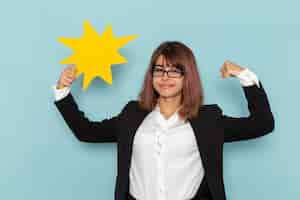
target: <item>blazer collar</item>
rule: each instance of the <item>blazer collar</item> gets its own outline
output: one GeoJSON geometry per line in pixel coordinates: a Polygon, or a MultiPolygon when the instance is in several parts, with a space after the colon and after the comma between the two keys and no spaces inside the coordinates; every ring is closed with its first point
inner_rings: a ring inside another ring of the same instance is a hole
{"type": "MultiPolygon", "coordinates": [[[[206,130],[204,129],[208,129],[210,124],[209,121],[210,118],[208,117],[209,113],[207,108],[206,110],[206,105],[203,105],[199,110],[199,114],[196,118],[188,119],[193,129],[199,146],[205,145],[205,139],[203,138],[206,138],[204,134],[208,134],[206,130]]],[[[145,117],[151,112],[144,109],[140,108],[137,101],[135,101],[135,103],[134,107],[135,107],[133,115],[131,120],[133,121],[132,126],[129,127],[129,135],[130,133],[129,141],[131,147],[132,145],[133,139],[138,128],[145,118],[145,117]]]]}

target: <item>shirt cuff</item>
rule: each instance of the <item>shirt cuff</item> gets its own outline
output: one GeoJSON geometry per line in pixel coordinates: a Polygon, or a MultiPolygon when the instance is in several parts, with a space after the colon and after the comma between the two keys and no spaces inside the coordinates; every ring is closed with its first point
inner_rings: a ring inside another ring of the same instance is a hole
{"type": "Polygon", "coordinates": [[[240,72],[237,76],[237,77],[239,80],[242,86],[251,86],[255,84],[259,87],[260,87],[258,78],[256,74],[249,69],[247,68],[246,68],[240,72]]]}
{"type": "Polygon", "coordinates": [[[62,99],[68,95],[70,91],[70,87],[66,87],[59,89],[56,88],[56,85],[52,85],[53,93],[54,91],[55,101],[58,101],[62,99]]]}

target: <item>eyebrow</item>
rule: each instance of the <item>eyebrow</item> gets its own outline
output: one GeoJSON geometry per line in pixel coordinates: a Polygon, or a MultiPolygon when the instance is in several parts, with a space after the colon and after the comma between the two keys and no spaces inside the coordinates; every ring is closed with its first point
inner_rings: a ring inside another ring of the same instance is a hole
{"type": "MultiPolygon", "coordinates": [[[[156,68],[158,67],[163,68],[167,68],[164,66],[159,64],[156,64],[152,66],[156,68]]],[[[175,66],[166,66],[172,69],[181,70],[181,69],[175,66]]]]}
{"type": "Polygon", "coordinates": [[[165,67],[162,65],[158,64],[154,64],[153,67],[165,67]]]}

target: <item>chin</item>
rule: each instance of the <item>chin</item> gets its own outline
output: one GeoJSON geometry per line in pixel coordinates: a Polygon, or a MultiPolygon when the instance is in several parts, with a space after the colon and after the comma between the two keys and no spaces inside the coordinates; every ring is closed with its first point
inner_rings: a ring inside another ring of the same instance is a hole
{"type": "Polygon", "coordinates": [[[166,97],[164,98],[169,97],[174,97],[180,95],[178,93],[174,92],[167,92],[163,91],[165,92],[159,92],[159,95],[162,97],[166,97]]]}

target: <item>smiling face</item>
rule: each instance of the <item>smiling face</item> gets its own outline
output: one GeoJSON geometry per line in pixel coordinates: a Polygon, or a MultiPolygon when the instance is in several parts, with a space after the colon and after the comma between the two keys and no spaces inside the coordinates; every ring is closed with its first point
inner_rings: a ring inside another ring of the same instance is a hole
{"type": "MultiPolygon", "coordinates": [[[[153,86],[154,88],[162,98],[168,98],[181,97],[181,96],[183,85],[184,76],[176,77],[172,78],[167,76],[167,73],[164,73],[163,76],[157,76],[153,75],[153,86]]],[[[161,69],[174,71],[173,74],[180,73],[180,70],[177,68],[172,66],[168,66],[168,65],[164,56],[160,55],[156,61],[155,64],[155,69],[161,69]]]]}

